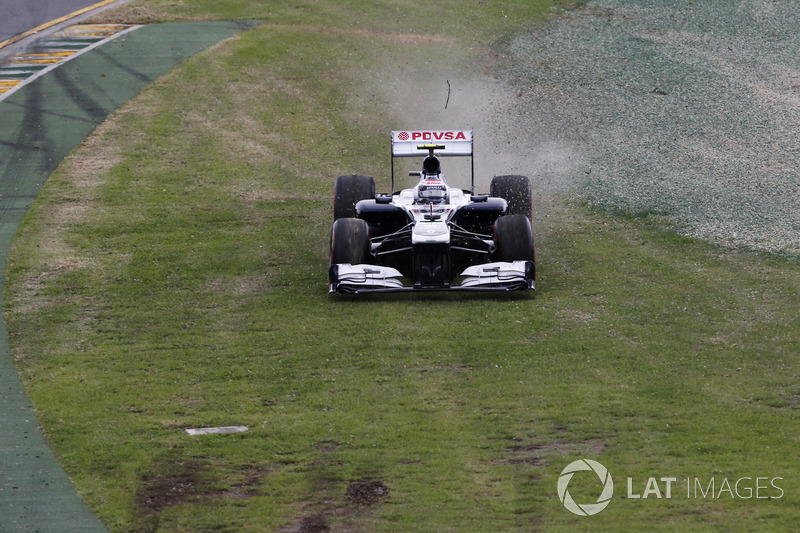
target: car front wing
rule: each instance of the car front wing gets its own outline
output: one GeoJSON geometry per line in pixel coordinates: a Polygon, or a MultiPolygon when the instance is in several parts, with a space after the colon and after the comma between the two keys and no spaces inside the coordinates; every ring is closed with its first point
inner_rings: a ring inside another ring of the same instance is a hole
{"type": "Polygon", "coordinates": [[[534,272],[535,268],[533,261],[515,261],[513,262],[493,262],[469,267],[460,274],[460,284],[443,286],[425,286],[417,287],[404,285],[401,273],[395,268],[365,264],[332,264],[329,271],[330,283],[330,293],[339,293],[352,294],[398,292],[427,290],[432,291],[494,291],[535,290],[534,272]]]}

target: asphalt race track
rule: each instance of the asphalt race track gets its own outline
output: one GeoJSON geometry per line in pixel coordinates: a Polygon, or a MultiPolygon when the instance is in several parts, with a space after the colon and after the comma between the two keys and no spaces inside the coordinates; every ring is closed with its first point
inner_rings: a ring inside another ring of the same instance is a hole
{"type": "Polygon", "coordinates": [[[3,14],[0,18],[0,44],[30,30],[72,14],[78,11],[100,4],[111,3],[89,0],[4,0],[2,7],[3,14]]]}
{"type": "MultiPolygon", "coordinates": [[[[22,219],[49,175],[66,155],[114,111],[159,77],[186,59],[216,43],[254,25],[254,23],[210,22],[159,24],[144,26],[69,61],[20,88],[0,103],[0,265],[4,269],[7,263],[9,247],[22,219]]],[[[4,319],[0,321],[0,532],[82,532],[105,531],[104,527],[76,493],[69,479],[47,445],[10,355],[4,319]]]]}

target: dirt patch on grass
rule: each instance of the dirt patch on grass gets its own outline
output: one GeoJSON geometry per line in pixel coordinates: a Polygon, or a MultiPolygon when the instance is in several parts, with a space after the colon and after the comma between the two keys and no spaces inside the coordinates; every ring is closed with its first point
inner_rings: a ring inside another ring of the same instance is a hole
{"type": "Polygon", "coordinates": [[[134,502],[137,509],[147,514],[157,513],[170,506],[184,503],[201,495],[207,494],[213,491],[213,480],[208,477],[208,465],[194,460],[169,463],[163,462],[158,464],[143,480],[135,495],[134,502]]]}
{"type": "Polygon", "coordinates": [[[339,453],[343,445],[335,440],[322,440],[314,445],[317,455],[308,475],[313,487],[301,504],[299,511],[292,519],[291,523],[280,529],[281,532],[296,533],[335,531],[370,531],[375,529],[371,522],[376,519],[375,511],[391,494],[390,488],[385,481],[373,476],[348,481],[337,473],[340,462],[339,453]]]}
{"type": "Polygon", "coordinates": [[[581,442],[573,442],[565,441],[550,443],[522,443],[509,446],[505,457],[499,460],[498,463],[534,466],[542,466],[548,464],[552,459],[570,456],[581,456],[596,457],[606,449],[607,445],[603,440],[589,440],[581,442]]]}
{"type": "Polygon", "coordinates": [[[376,480],[351,481],[346,493],[347,499],[351,502],[361,506],[367,506],[372,505],[388,497],[390,493],[390,489],[382,481],[376,480]]]}
{"type": "Polygon", "coordinates": [[[343,500],[340,495],[334,495],[335,487],[342,487],[331,479],[326,479],[319,484],[319,496],[322,504],[308,504],[307,509],[308,514],[294,523],[279,531],[289,533],[310,533],[325,532],[334,530],[347,531],[359,531],[370,530],[362,527],[363,520],[370,515],[370,509],[390,496],[390,489],[382,480],[370,479],[353,481],[348,484],[343,500]]]}
{"type": "Polygon", "coordinates": [[[326,453],[330,453],[335,451],[339,449],[340,445],[337,441],[329,440],[325,440],[327,441],[322,441],[315,445],[315,449],[320,452],[326,453]]]}
{"type": "Polygon", "coordinates": [[[196,459],[181,460],[172,459],[157,462],[143,479],[134,496],[134,505],[139,514],[147,516],[156,514],[171,506],[183,504],[202,499],[225,497],[240,500],[258,495],[261,482],[269,471],[257,465],[249,465],[229,470],[216,471],[208,461],[196,459]]]}
{"type": "Polygon", "coordinates": [[[327,517],[323,514],[316,514],[302,519],[300,524],[299,533],[318,533],[330,531],[330,528],[327,517]]]}

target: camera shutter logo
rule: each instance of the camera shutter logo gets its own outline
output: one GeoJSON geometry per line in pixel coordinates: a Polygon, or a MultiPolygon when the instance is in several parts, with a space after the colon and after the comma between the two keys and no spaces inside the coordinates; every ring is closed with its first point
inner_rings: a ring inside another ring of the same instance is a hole
{"type": "Polygon", "coordinates": [[[606,508],[610,501],[613,495],[613,481],[611,476],[607,469],[601,464],[591,459],[581,459],[571,463],[562,471],[558,481],[557,490],[559,498],[565,507],[571,512],[577,515],[584,516],[591,516],[597,514],[606,508]],[[580,471],[592,471],[597,474],[603,486],[602,491],[596,503],[583,504],[579,504],[574,501],[568,490],[568,486],[574,474],[580,471]]]}

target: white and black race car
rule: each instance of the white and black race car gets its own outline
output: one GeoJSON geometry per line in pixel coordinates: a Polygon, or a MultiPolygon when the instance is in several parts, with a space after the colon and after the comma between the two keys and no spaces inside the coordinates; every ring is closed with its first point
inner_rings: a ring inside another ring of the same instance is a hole
{"type": "Polygon", "coordinates": [[[392,191],[394,191],[395,157],[417,157],[422,159],[421,170],[408,173],[420,179],[415,187],[386,194],[376,194],[373,177],[361,175],[347,175],[336,178],[334,197],[334,220],[331,237],[329,279],[331,293],[391,292],[421,290],[535,290],[535,252],[530,219],[532,210],[530,181],[527,177],[515,175],[494,176],[488,194],[475,195],[473,166],[470,190],[448,186],[441,169],[440,157],[455,156],[473,157],[473,131],[392,131],[392,191]]]}

